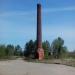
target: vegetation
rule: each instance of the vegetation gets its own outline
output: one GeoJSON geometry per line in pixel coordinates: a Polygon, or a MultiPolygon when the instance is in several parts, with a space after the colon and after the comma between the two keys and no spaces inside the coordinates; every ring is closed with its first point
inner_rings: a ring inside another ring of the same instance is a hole
{"type": "Polygon", "coordinates": [[[46,41],[42,43],[42,44],[44,51],[45,59],[48,59],[49,57],[49,52],[51,55],[50,50],[50,45],[48,41],[46,39],[46,41]]]}
{"type": "Polygon", "coordinates": [[[66,46],[64,46],[64,40],[61,38],[59,37],[53,41],[51,47],[53,54],[54,58],[60,58],[65,57],[65,56],[67,52],[68,51],[66,46]]]}
{"type": "Polygon", "coordinates": [[[0,45],[0,58],[4,58],[5,55],[6,57],[6,49],[5,45],[0,45]]]}
{"type": "MultiPolygon", "coordinates": [[[[52,44],[50,46],[50,44],[47,40],[42,43],[42,44],[44,51],[45,59],[54,58],[58,59],[61,58],[66,58],[67,56],[68,51],[66,46],[64,46],[64,40],[60,37],[56,38],[58,39],[53,40],[52,44]]],[[[24,50],[24,56],[32,58],[36,58],[37,54],[37,48],[36,50],[37,41],[34,41],[30,40],[30,41],[26,43],[24,50]]]]}
{"type": "MultiPolygon", "coordinates": [[[[15,46],[10,44],[6,46],[7,45],[0,45],[0,59],[9,58],[13,57],[14,56],[25,56],[27,58],[36,59],[38,57],[37,50],[37,41],[35,40],[36,41],[31,40],[27,42],[24,47],[24,49],[23,51],[20,45],[15,46]]],[[[64,47],[64,41],[61,37],[57,37],[59,38],[54,39],[52,43],[50,44],[48,40],[44,41],[42,44],[42,46],[44,50],[45,59],[49,59],[52,58],[56,59],[67,58],[73,58],[74,60],[75,56],[75,51],[71,52],[70,53],[65,45],[64,47]]]]}
{"type": "Polygon", "coordinates": [[[75,59],[75,50],[74,50],[70,52],[68,52],[68,57],[71,59],[75,59]]]}
{"type": "Polygon", "coordinates": [[[36,48],[35,42],[32,40],[30,40],[30,41],[26,43],[24,50],[24,56],[34,58],[35,56],[36,51],[35,46],[36,48]]]}
{"type": "Polygon", "coordinates": [[[21,49],[20,45],[16,45],[18,46],[15,46],[14,55],[17,56],[22,56],[23,55],[22,48],[21,49]]]}
{"type": "Polygon", "coordinates": [[[15,47],[12,45],[10,44],[6,46],[4,45],[0,45],[0,59],[5,59],[12,58],[14,56],[21,56],[22,54],[22,50],[20,46],[19,45],[15,47]]]}

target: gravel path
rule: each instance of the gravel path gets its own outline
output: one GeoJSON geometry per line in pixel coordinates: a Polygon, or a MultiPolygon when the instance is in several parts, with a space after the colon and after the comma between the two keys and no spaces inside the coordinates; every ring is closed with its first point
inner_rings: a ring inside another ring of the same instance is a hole
{"type": "Polygon", "coordinates": [[[35,63],[27,62],[26,62],[22,60],[21,60],[17,59],[19,60],[14,60],[4,61],[0,61],[0,75],[75,75],[75,68],[73,67],[63,65],[51,64],[35,63]]]}

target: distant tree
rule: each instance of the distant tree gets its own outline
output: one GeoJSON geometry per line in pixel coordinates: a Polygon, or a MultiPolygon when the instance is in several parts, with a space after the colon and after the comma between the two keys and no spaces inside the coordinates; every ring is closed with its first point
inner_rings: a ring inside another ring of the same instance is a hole
{"type": "MultiPolygon", "coordinates": [[[[44,41],[42,44],[44,50],[45,56],[45,58],[48,58],[50,56],[55,58],[59,58],[66,57],[67,49],[66,45],[65,47],[64,44],[64,40],[60,37],[59,37],[53,41],[50,47],[50,43],[48,41],[44,41]]],[[[37,58],[38,57],[37,50],[37,41],[30,40],[30,41],[25,44],[24,51],[24,56],[26,57],[37,58]]]]}
{"type": "MultiPolygon", "coordinates": [[[[38,58],[37,47],[37,41],[35,40],[36,41],[31,40],[25,44],[24,52],[24,56],[34,58],[38,58]]],[[[50,45],[48,41],[46,41],[42,43],[43,49],[44,49],[45,57],[46,58],[48,58],[50,51],[50,45]]]]}
{"type": "Polygon", "coordinates": [[[63,46],[61,49],[61,58],[67,58],[68,56],[68,50],[66,46],[63,46]]]}
{"type": "Polygon", "coordinates": [[[4,45],[0,45],[0,58],[4,59],[5,57],[7,59],[15,55],[18,56],[23,56],[22,48],[18,45],[14,48],[14,46],[10,44],[6,46],[4,45]]]}
{"type": "Polygon", "coordinates": [[[4,45],[0,45],[0,58],[4,58],[6,54],[5,52],[6,48],[6,46],[4,45]]]}
{"type": "Polygon", "coordinates": [[[7,45],[6,49],[5,53],[6,51],[6,56],[14,56],[14,46],[10,44],[8,45],[7,45]]]}
{"type": "Polygon", "coordinates": [[[24,55],[27,57],[32,57],[33,59],[34,55],[34,49],[35,49],[33,40],[30,40],[30,41],[26,43],[24,50],[24,55]]]}
{"type": "Polygon", "coordinates": [[[23,55],[22,52],[22,47],[21,49],[20,45],[19,45],[15,46],[15,48],[14,55],[17,56],[22,56],[23,55]]]}
{"type": "Polygon", "coordinates": [[[46,60],[49,56],[50,50],[50,45],[48,41],[46,41],[42,43],[43,49],[44,49],[44,53],[46,60]]]}
{"type": "Polygon", "coordinates": [[[68,57],[70,58],[74,58],[75,60],[75,50],[68,52],[68,57]]]}
{"type": "Polygon", "coordinates": [[[34,54],[34,58],[38,58],[37,47],[37,40],[35,40],[34,43],[34,48],[33,52],[34,54]]]}
{"type": "Polygon", "coordinates": [[[59,58],[62,57],[62,54],[67,51],[65,50],[68,48],[64,47],[64,40],[60,37],[59,37],[53,41],[51,46],[52,52],[53,50],[53,55],[55,58],[59,58]]]}

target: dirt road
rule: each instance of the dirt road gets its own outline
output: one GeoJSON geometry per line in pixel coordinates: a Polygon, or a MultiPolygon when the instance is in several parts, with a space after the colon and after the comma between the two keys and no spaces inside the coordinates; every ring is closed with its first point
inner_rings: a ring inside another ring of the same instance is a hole
{"type": "Polygon", "coordinates": [[[0,75],[75,75],[75,68],[73,67],[63,65],[51,64],[35,63],[27,62],[26,62],[22,60],[21,60],[17,59],[19,60],[14,60],[4,61],[0,61],[0,75]]]}

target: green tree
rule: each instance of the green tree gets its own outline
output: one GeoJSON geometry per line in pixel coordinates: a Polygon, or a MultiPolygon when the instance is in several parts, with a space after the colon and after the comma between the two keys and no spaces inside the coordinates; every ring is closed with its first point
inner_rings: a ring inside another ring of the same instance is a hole
{"type": "Polygon", "coordinates": [[[68,57],[71,58],[75,59],[75,50],[68,52],[68,57]]]}
{"type": "MultiPolygon", "coordinates": [[[[36,41],[31,40],[30,41],[26,43],[24,50],[24,56],[34,58],[38,58],[37,47],[37,41],[35,40],[36,41]]],[[[42,43],[45,55],[46,60],[47,59],[49,55],[50,49],[50,45],[48,41],[46,41],[42,43]]]]}
{"type": "Polygon", "coordinates": [[[17,45],[15,48],[14,55],[17,56],[22,56],[22,47],[21,49],[20,45],[17,45]]]}
{"type": "Polygon", "coordinates": [[[67,58],[68,56],[68,50],[66,46],[65,46],[61,48],[61,58],[67,58]]]}
{"type": "Polygon", "coordinates": [[[5,52],[6,48],[6,46],[4,45],[0,45],[0,58],[4,58],[6,54],[5,52]]]}
{"type": "Polygon", "coordinates": [[[30,41],[26,43],[24,50],[24,54],[27,58],[28,57],[34,58],[34,49],[35,49],[33,40],[30,40],[30,41]]]}
{"type": "Polygon", "coordinates": [[[61,58],[64,52],[66,52],[66,49],[68,48],[64,47],[64,40],[60,37],[59,37],[53,41],[51,47],[51,48],[53,52],[53,56],[56,58],[61,58]]]}
{"type": "Polygon", "coordinates": [[[42,44],[44,51],[45,58],[48,59],[50,51],[50,45],[48,41],[43,42],[42,44]]]}
{"type": "Polygon", "coordinates": [[[6,56],[10,56],[8,57],[13,56],[14,56],[14,46],[10,44],[8,45],[7,45],[6,49],[5,53],[6,51],[6,56]]]}

